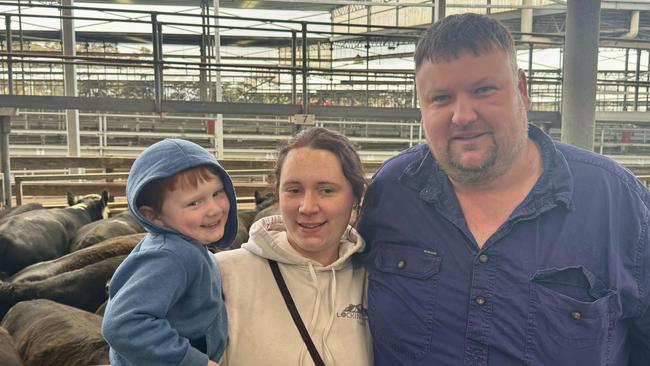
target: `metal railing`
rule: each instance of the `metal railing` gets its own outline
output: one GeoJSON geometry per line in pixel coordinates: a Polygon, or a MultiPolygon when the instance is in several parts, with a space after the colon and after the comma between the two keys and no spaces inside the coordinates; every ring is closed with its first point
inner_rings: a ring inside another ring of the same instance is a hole
{"type": "MultiPolygon", "coordinates": [[[[7,94],[33,95],[62,92],[63,65],[74,64],[80,70],[80,91],[102,90],[106,93],[128,98],[134,94],[141,98],[153,99],[158,112],[162,111],[162,100],[169,99],[215,101],[219,99],[215,88],[224,87],[223,95],[239,102],[247,102],[241,97],[257,99],[248,101],[265,102],[274,95],[279,96],[285,103],[300,104],[305,112],[312,103],[317,103],[334,87],[342,91],[347,87],[341,80],[364,82],[369,94],[379,89],[369,87],[371,82],[398,80],[399,84],[385,83],[393,90],[412,91],[413,77],[409,68],[390,70],[383,67],[370,67],[369,53],[358,67],[349,68],[332,65],[337,60],[331,57],[334,52],[340,53],[337,59],[345,60],[345,54],[355,55],[342,43],[339,47],[330,41],[331,37],[352,35],[374,48],[385,50],[384,44],[390,43],[414,45],[422,28],[408,27],[372,26],[372,30],[379,33],[352,34],[334,31],[332,23],[221,16],[217,17],[203,14],[179,14],[170,12],[112,9],[84,6],[45,5],[29,3],[22,5],[23,10],[20,16],[5,10],[5,39],[7,47],[0,54],[0,63],[6,65],[3,82],[7,94]],[[81,23],[109,23],[111,29],[121,29],[125,34],[77,30],[77,56],[63,56],[56,47],[50,51],[43,49],[34,51],[24,49],[26,40],[32,44],[61,41],[58,30],[39,30],[34,28],[33,23],[58,22],[65,19],[81,23]],[[265,58],[253,57],[223,57],[222,61],[216,62],[213,38],[219,34],[229,43],[241,43],[248,47],[256,38],[259,46],[266,42],[274,55],[265,58]],[[82,45],[97,40],[123,45],[134,40],[147,49],[143,52],[122,52],[114,45],[104,52],[92,51],[82,45]],[[229,36],[226,32],[234,30],[250,34],[248,43],[245,36],[229,36]],[[327,46],[329,57],[317,57],[321,49],[320,44],[327,46]],[[290,59],[278,57],[280,49],[289,49],[290,59]],[[70,10],[78,14],[72,17],[55,13],[62,10],[70,10]],[[110,86],[114,82],[129,84],[128,88],[117,86],[110,86]],[[32,24],[22,28],[17,32],[12,25],[32,24]],[[26,12],[26,9],[38,9],[47,14],[26,12]],[[221,85],[214,85],[217,78],[221,78],[221,85]],[[177,51],[179,45],[187,48],[181,52],[177,51]],[[18,39],[18,49],[12,46],[18,39]]],[[[18,7],[15,3],[0,2],[0,7],[18,7]]],[[[368,30],[370,26],[358,24],[350,27],[368,30]]],[[[413,106],[410,99],[407,106],[413,106]]]]}

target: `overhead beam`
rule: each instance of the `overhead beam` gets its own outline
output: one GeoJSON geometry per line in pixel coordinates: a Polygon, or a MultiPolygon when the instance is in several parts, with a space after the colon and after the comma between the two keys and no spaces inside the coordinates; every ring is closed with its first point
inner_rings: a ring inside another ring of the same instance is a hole
{"type": "MultiPolygon", "coordinates": [[[[151,44],[151,33],[137,33],[123,32],[119,34],[110,32],[76,32],[77,42],[95,42],[134,43],[151,44]]],[[[291,37],[267,37],[245,36],[233,36],[221,35],[221,46],[256,47],[277,48],[275,47],[291,47],[291,37]]],[[[650,40],[645,39],[630,40],[613,37],[600,37],[599,46],[615,48],[650,49],[650,40]]],[[[165,33],[164,38],[166,45],[200,45],[200,34],[179,34],[165,33]]],[[[23,30],[23,39],[34,41],[60,41],[60,33],[56,31],[45,31],[23,30]]],[[[334,42],[357,41],[366,37],[365,33],[353,36],[319,37],[309,39],[326,41],[330,40],[334,42]]],[[[515,41],[518,43],[527,44],[531,43],[550,46],[555,45],[536,40],[535,37],[564,37],[563,34],[534,33],[532,39],[524,41],[515,41]]],[[[383,36],[387,38],[393,37],[402,42],[410,37],[416,42],[417,36],[397,33],[387,33],[383,35],[374,32],[373,36],[379,37],[383,36]]],[[[4,31],[0,36],[0,42],[4,42],[6,37],[4,31]]],[[[398,57],[412,56],[412,53],[398,55],[398,57]]],[[[514,30],[514,36],[522,33],[514,30]]],[[[562,44],[558,42],[558,46],[562,44]]],[[[383,57],[379,55],[375,57],[383,57]]]]}
{"type": "Polygon", "coordinates": [[[600,6],[602,10],[635,10],[646,11],[650,10],[650,3],[646,0],[628,0],[624,1],[616,0],[602,0],[601,4],[600,6]]]}
{"type": "MultiPolygon", "coordinates": [[[[305,11],[329,11],[341,5],[331,3],[327,1],[321,1],[317,2],[311,1],[301,1],[290,3],[284,6],[275,1],[263,0],[221,0],[221,7],[226,8],[259,9],[287,9],[305,11]]],[[[134,0],[129,2],[129,5],[145,5],[168,6],[195,6],[198,8],[203,0],[134,0]]],[[[116,0],[84,0],[83,3],[95,3],[118,4],[124,3],[116,0]]]]}
{"type": "Polygon", "coordinates": [[[650,120],[648,112],[642,111],[597,111],[595,115],[596,122],[601,123],[630,123],[637,124],[650,125],[650,120]]]}
{"type": "MultiPolygon", "coordinates": [[[[73,108],[90,111],[119,112],[125,113],[133,112],[156,113],[154,100],[110,98],[50,96],[16,96],[0,95],[0,105],[4,105],[22,108],[29,108],[59,110],[73,108]]],[[[294,105],[261,104],[257,103],[196,102],[163,100],[161,113],[176,113],[197,114],[214,113],[233,114],[276,115],[289,115],[300,113],[300,106],[294,105]]]]}
{"type": "MultiPolygon", "coordinates": [[[[405,7],[430,8],[435,5],[432,3],[409,3],[396,0],[389,1],[345,0],[220,0],[220,6],[224,8],[266,9],[276,9],[280,10],[285,9],[297,10],[328,11],[336,7],[351,5],[391,7],[405,7]]],[[[159,1],[153,0],[136,0],[129,3],[133,4],[160,5],[181,5],[185,6],[189,5],[200,6],[201,0],[163,0],[159,1]]],[[[114,0],[85,0],[82,2],[93,3],[106,3],[119,4],[119,2],[114,0]]]]}
{"type": "MultiPolygon", "coordinates": [[[[101,43],[105,42],[114,43],[127,43],[152,44],[152,37],[151,32],[132,32],[126,31],[117,33],[106,31],[76,31],[76,42],[101,43]]],[[[288,35],[284,37],[279,37],[269,36],[267,31],[266,36],[244,35],[240,36],[228,35],[221,35],[222,46],[259,47],[287,47],[291,46],[291,38],[288,32],[282,32],[288,35]]],[[[166,45],[190,45],[199,46],[201,43],[201,33],[192,34],[170,33],[164,33],[164,41],[166,45]]],[[[58,41],[62,38],[59,30],[22,30],[22,38],[33,42],[44,41],[58,41]]],[[[4,41],[6,37],[4,31],[0,35],[0,40],[4,41]]],[[[327,40],[327,37],[313,37],[317,40],[327,40]]]]}
{"type": "MultiPolygon", "coordinates": [[[[71,97],[55,96],[28,96],[0,95],[0,104],[20,108],[59,110],[71,108],[88,111],[93,111],[127,113],[131,112],[150,113],[156,113],[154,100],[141,100],[110,98],[71,97]]],[[[303,113],[301,105],[283,104],[242,103],[186,101],[178,101],[162,100],[162,114],[212,114],[289,116],[303,113]]],[[[309,106],[309,113],[323,117],[356,118],[372,118],[378,121],[415,120],[420,120],[420,112],[418,108],[390,108],[366,107],[327,106],[309,106]]],[[[536,123],[547,123],[555,127],[560,127],[560,116],[558,112],[529,111],[528,116],[529,121],[536,123]]]]}

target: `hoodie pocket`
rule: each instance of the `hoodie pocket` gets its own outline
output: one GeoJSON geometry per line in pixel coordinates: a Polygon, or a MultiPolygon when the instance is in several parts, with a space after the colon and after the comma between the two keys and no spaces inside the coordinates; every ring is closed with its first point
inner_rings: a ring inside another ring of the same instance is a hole
{"type": "Polygon", "coordinates": [[[536,272],[531,279],[529,327],[527,341],[527,359],[540,364],[557,364],[562,360],[570,359],[579,360],[585,364],[593,365],[604,364],[607,356],[613,317],[615,316],[617,292],[607,288],[586,268],[582,266],[571,267],[546,269],[536,272]]]}
{"type": "Polygon", "coordinates": [[[438,276],[442,259],[438,252],[414,247],[400,246],[377,242],[377,251],[373,261],[368,265],[369,292],[368,296],[369,320],[374,341],[378,342],[413,360],[420,359],[429,352],[434,322],[438,276]]]}

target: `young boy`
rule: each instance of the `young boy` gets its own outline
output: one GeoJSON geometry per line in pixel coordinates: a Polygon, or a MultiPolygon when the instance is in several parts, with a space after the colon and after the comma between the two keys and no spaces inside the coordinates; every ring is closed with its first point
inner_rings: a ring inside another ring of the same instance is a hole
{"type": "Polygon", "coordinates": [[[216,262],[205,246],[211,244],[221,247],[228,247],[237,234],[237,216],[235,192],[230,177],[209,152],[194,143],[178,139],[167,139],[151,145],[136,159],[129,174],[126,191],[130,211],[149,233],[116,270],[109,287],[109,298],[102,326],[103,335],[109,344],[111,365],[145,366],[150,365],[216,365],[223,352],[227,336],[227,316],[221,293],[221,277],[216,262]]]}

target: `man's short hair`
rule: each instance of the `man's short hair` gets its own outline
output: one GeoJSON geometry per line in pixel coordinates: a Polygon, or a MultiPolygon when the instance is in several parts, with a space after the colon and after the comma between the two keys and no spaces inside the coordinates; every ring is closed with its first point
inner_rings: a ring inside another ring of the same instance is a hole
{"type": "Polygon", "coordinates": [[[465,13],[447,17],[431,25],[418,43],[415,53],[415,71],[418,72],[424,62],[436,62],[447,61],[455,59],[461,51],[469,51],[478,57],[481,53],[501,50],[509,55],[513,72],[517,73],[516,51],[514,41],[509,30],[498,21],[487,16],[473,13],[465,13]]]}

